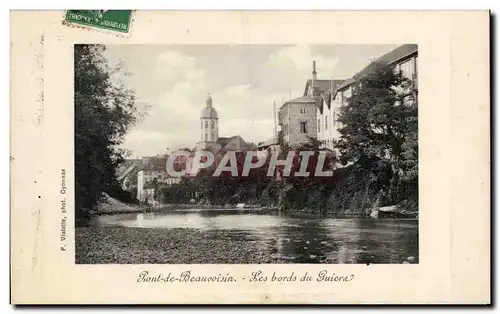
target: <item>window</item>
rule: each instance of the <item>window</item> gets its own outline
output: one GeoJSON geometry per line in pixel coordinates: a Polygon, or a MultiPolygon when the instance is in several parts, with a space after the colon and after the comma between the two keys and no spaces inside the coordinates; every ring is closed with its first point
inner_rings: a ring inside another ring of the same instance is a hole
{"type": "Polygon", "coordinates": [[[318,128],[318,132],[322,131],[321,130],[321,121],[322,120],[318,119],[318,124],[317,122],[318,128]]]}
{"type": "Polygon", "coordinates": [[[300,122],[300,129],[301,133],[308,133],[307,130],[307,122],[300,122]]]}
{"type": "Polygon", "coordinates": [[[205,129],[209,128],[208,127],[208,121],[205,121],[205,129]]]}
{"type": "Polygon", "coordinates": [[[303,114],[307,113],[306,112],[306,108],[304,107],[300,109],[300,113],[303,114]]]}
{"type": "Polygon", "coordinates": [[[203,121],[201,121],[201,129],[203,129],[203,121]]]}
{"type": "Polygon", "coordinates": [[[209,133],[205,132],[204,139],[206,141],[208,141],[208,134],[209,133]]]}
{"type": "Polygon", "coordinates": [[[332,123],[334,125],[336,125],[336,114],[337,113],[333,112],[332,123]]]}
{"type": "Polygon", "coordinates": [[[413,77],[413,68],[411,60],[409,60],[405,62],[400,64],[400,69],[401,73],[405,78],[412,79],[413,77]]]}
{"type": "Polygon", "coordinates": [[[211,125],[212,129],[215,129],[215,121],[211,121],[211,125]]]}
{"type": "Polygon", "coordinates": [[[212,140],[215,140],[215,132],[212,132],[212,140]]]}
{"type": "Polygon", "coordinates": [[[325,126],[325,130],[329,129],[328,128],[328,119],[327,118],[329,117],[325,116],[324,118],[325,126]]]}

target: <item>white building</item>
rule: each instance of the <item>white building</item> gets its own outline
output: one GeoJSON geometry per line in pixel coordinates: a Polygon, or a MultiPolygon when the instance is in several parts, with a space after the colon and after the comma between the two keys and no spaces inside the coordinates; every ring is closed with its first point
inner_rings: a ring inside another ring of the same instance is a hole
{"type": "MultiPolygon", "coordinates": [[[[367,74],[373,64],[371,63],[352,78],[345,80],[316,80],[315,67],[313,70],[313,79],[306,82],[306,91],[309,96],[313,93],[313,85],[321,97],[318,104],[316,113],[317,137],[322,143],[322,147],[335,150],[335,143],[340,137],[339,130],[342,126],[338,119],[340,113],[341,107],[347,104],[347,100],[352,96],[353,90],[357,87],[357,82],[359,78],[367,74]],[[330,83],[330,88],[324,85],[330,83]]],[[[417,84],[418,76],[418,46],[414,44],[405,44],[387,53],[374,61],[377,62],[382,62],[394,67],[394,71],[399,72],[417,84]]],[[[407,106],[412,104],[414,95],[407,94],[404,101],[407,106]]]]}

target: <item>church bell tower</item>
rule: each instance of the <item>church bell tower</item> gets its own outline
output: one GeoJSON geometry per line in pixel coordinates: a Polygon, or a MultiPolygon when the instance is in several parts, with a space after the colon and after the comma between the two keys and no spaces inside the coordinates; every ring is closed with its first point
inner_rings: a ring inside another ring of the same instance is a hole
{"type": "Polygon", "coordinates": [[[215,143],[218,138],[218,116],[217,112],[213,106],[213,102],[212,97],[208,93],[206,101],[206,106],[202,109],[200,117],[200,143],[203,148],[209,147],[211,143],[215,143]]]}

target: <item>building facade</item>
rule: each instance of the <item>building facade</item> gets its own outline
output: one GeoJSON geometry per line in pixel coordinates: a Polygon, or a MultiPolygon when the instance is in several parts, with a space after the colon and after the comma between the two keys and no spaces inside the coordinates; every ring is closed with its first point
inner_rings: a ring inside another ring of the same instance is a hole
{"type": "MultiPolygon", "coordinates": [[[[346,80],[331,80],[331,86],[325,93],[320,87],[317,93],[321,95],[316,111],[317,138],[322,143],[322,147],[336,151],[335,142],[339,140],[340,136],[339,130],[342,126],[338,119],[342,106],[346,105],[348,100],[352,95],[354,89],[358,87],[358,79],[367,74],[370,70],[374,63],[371,63],[357,74],[353,77],[346,80]]],[[[416,87],[418,83],[418,46],[414,44],[407,44],[390,51],[374,61],[385,63],[392,67],[396,73],[400,73],[411,81],[416,87]]],[[[404,105],[416,105],[417,101],[417,95],[413,95],[410,91],[403,99],[404,105]]],[[[308,94],[312,93],[310,79],[306,84],[306,90],[308,94]]],[[[316,78],[313,73],[313,80],[316,78]]],[[[324,80],[317,80],[318,83],[324,80]]],[[[316,72],[314,68],[313,72],[316,72]]]]}
{"type": "Polygon", "coordinates": [[[315,138],[317,134],[315,121],[316,119],[316,109],[315,100],[311,97],[307,95],[285,102],[278,112],[278,123],[281,128],[281,135],[284,142],[293,147],[306,143],[309,139],[311,137],[315,138]]]}
{"type": "Polygon", "coordinates": [[[333,149],[332,137],[339,136],[334,128],[332,128],[332,124],[338,104],[331,102],[331,96],[340,85],[345,81],[341,79],[317,79],[316,63],[313,60],[312,78],[307,80],[303,95],[301,97],[285,102],[278,112],[278,123],[281,129],[280,132],[284,142],[292,146],[297,146],[306,143],[309,137],[316,138],[322,142],[324,147],[333,149]]]}
{"type": "Polygon", "coordinates": [[[125,190],[136,190],[136,198],[141,202],[150,203],[154,201],[155,196],[159,189],[176,184],[180,184],[181,178],[173,177],[168,174],[166,165],[167,161],[167,157],[144,157],[140,162],[135,164],[133,170],[127,172],[123,179],[123,186],[125,190]]]}
{"type": "Polygon", "coordinates": [[[339,136],[336,126],[336,120],[338,113],[338,103],[332,101],[333,97],[332,96],[340,85],[341,86],[346,81],[342,79],[324,79],[320,80],[317,78],[317,74],[315,61],[313,61],[313,67],[312,78],[306,82],[306,86],[304,91],[304,95],[308,95],[316,99],[316,128],[317,132],[316,137],[322,144],[322,148],[327,148],[333,150],[334,146],[334,142],[332,139],[339,136]]]}

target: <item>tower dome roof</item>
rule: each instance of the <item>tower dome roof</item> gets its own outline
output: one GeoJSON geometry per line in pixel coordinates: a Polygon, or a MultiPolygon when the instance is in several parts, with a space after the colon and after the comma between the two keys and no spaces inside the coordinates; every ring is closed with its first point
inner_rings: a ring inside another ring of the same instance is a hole
{"type": "Polygon", "coordinates": [[[218,115],[216,110],[212,106],[212,98],[210,94],[211,93],[209,93],[206,100],[206,107],[202,109],[201,114],[201,118],[207,118],[214,119],[218,119],[218,115]]]}
{"type": "Polygon", "coordinates": [[[218,119],[218,115],[216,109],[212,107],[208,107],[203,108],[201,112],[201,118],[205,118],[218,119]]]}

